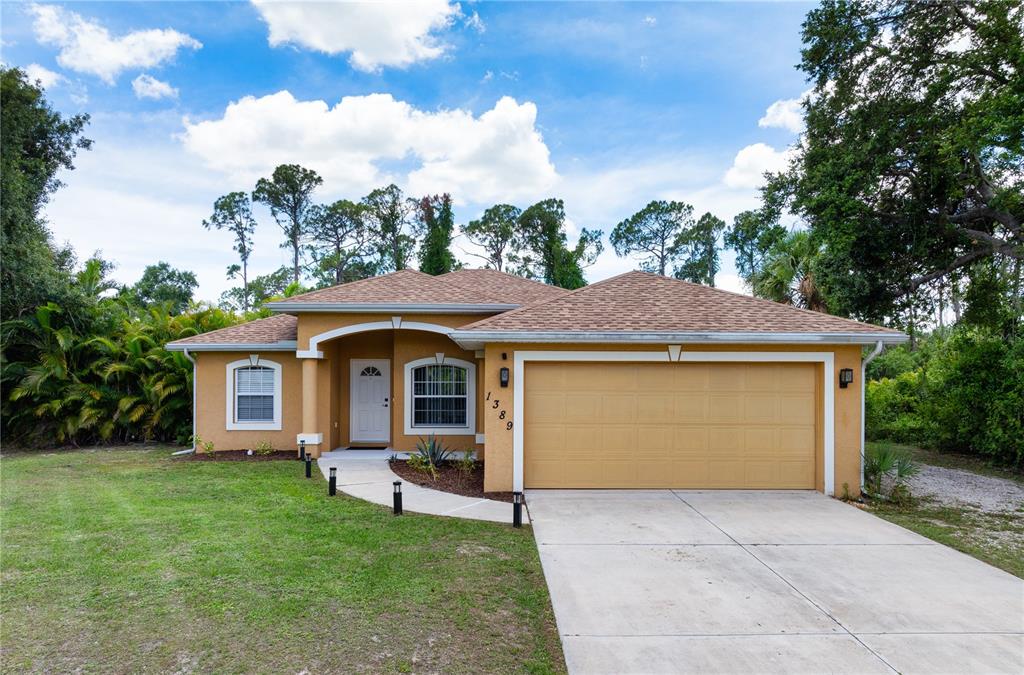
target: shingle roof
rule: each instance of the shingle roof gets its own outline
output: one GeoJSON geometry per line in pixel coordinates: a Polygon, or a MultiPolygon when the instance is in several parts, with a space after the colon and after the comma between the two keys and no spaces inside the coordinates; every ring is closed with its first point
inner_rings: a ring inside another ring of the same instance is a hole
{"type": "Polygon", "coordinates": [[[552,299],[564,295],[570,291],[537,281],[491,269],[461,269],[436,277],[440,280],[495,298],[500,302],[521,305],[552,299]]]}
{"type": "Polygon", "coordinates": [[[298,317],[292,315],[282,314],[200,334],[174,341],[169,345],[182,345],[237,344],[241,345],[252,344],[270,344],[286,341],[296,341],[298,317]]]}
{"type": "Polygon", "coordinates": [[[459,331],[494,332],[629,332],[702,333],[889,333],[903,335],[897,331],[825,314],[644,272],[630,272],[582,288],[551,300],[537,303],[491,317],[465,326],[459,331]]]}

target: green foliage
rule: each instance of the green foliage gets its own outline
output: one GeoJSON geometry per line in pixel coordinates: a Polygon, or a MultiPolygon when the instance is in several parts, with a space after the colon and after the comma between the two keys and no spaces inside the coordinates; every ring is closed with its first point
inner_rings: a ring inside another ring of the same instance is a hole
{"type": "Polygon", "coordinates": [[[410,455],[407,461],[408,466],[418,472],[431,475],[431,477],[436,479],[437,473],[435,466],[430,461],[428,457],[423,454],[416,453],[410,455]]]}
{"type": "Polygon", "coordinates": [[[280,227],[286,239],[281,248],[291,248],[293,257],[292,280],[298,282],[301,278],[301,258],[302,240],[309,227],[309,217],[313,207],[312,194],[324,181],[316,172],[294,164],[285,164],[277,166],[270,178],[260,178],[252,194],[252,201],[265,204],[280,227]]]}
{"type": "Polygon", "coordinates": [[[90,149],[92,141],[81,136],[89,115],[62,116],[51,108],[44,98],[42,90],[28,80],[22,70],[0,66],[0,98],[4,106],[0,120],[0,231],[0,316],[9,319],[32,313],[38,305],[52,300],[68,305],[76,303],[67,280],[74,265],[74,253],[68,248],[56,248],[39,213],[49,196],[62,185],[57,176],[60,171],[74,169],[73,161],[78,150],[90,149]]]}
{"type": "Polygon", "coordinates": [[[896,378],[885,378],[868,382],[865,394],[866,424],[865,435],[873,439],[883,439],[904,443],[920,443],[924,438],[927,426],[920,410],[924,392],[924,374],[921,369],[901,373],[896,378]]]}
{"type": "Polygon", "coordinates": [[[419,271],[437,276],[452,271],[457,268],[457,261],[451,251],[451,245],[454,228],[454,216],[451,197],[446,193],[439,196],[425,197],[418,201],[417,215],[423,236],[419,256],[419,271]]]}
{"type": "Polygon", "coordinates": [[[735,263],[740,276],[750,285],[758,275],[768,254],[786,235],[786,229],[777,223],[777,218],[766,216],[764,211],[745,211],[736,215],[732,225],[724,234],[724,245],[736,253],[735,263]]]}
{"type": "Polygon", "coordinates": [[[695,225],[692,205],[681,202],[652,201],[639,211],[616,225],[610,235],[610,241],[617,255],[622,256],[639,254],[640,269],[664,276],[682,254],[682,243],[685,236],[695,225]]]}
{"type": "Polygon", "coordinates": [[[547,199],[531,206],[520,214],[518,225],[521,238],[521,250],[510,257],[515,273],[567,289],[575,289],[586,285],[583,268],[594,263],[603,249],[600,231],[583,228],[575,247],[569,249],[565,229],[565,218],[564,203],[559,199],[547,199]]]}
{"type": "Polygon", "coordinates": [[[1024,465],[1024,338],[1009,340],[979,329],[966,329],[955,332],[931,366],[928,374],[929,394],[924,403],[924,413],[930,421],[927,443],[939,449],[973,452],[1001,462],[1019,466],[1024,465]]]}
{"type": "Polygon", "coordinates": [[[313,275],[320,287],[335,285],[373,276],[377,269],[376,263],[370,259],[372,249],[370,245],[366,205],[343,199],[326,206],[316,206],[310,216],[308,234],[310,243],[307,247],[314,261],[313,275]]]}
{"type": "Polygon", "coordinates": [[[426,459],[431,466],[436,468],[442,463],[448,461],[452,455],[453,450],[447,446],[433,434],[430,434],[425,441],[422,437],[418,439],[416,446],[415,454],[426,459]]]}
{"type": "Polygon", "coordinates": [[[683,232],[682,238],[678,245],[681,260],[674,272],[674,277],[714,287],[714,279],[719,269],[718,239],[727,226],[724,221],[710,213],[704,213],[689,230],[683,232]]]}
{"type": "Polygon", "coordinates": [[[521,240],[518,228],[518,222],[522,212],[519,208],[506,204],[498,204],[487,209],[480,219],[472,221],[462,229],[462,233],[469,241],[482,249],[485,253],[481,254],[470,252],[470,254],[483,259],[487,267],[502,271],[521,246],[521,240]]]}
{"type": "Polygon", "coordinates": [[[912,353],[895,351],[891,362],[881,365],[895,376],[868,381],[866,393],[866,433],[869,438],[891,440],[986,457],[995,462],[1017,466],[1024,464],[1024,339],[1016,337],[1007,338],[983,329],[961,326],[948,335],[937,333],[923,341],[920,349],[912,353]]]}
{"type": "Polygon", "coordinates": [[[251,255],[256,222],[252,215],[249,196],[243,192],[232,192],[217,199],[214,204],[214,211],[210,219],[203,221],[203,226],[208,229],[226,229],[234,235],[235,239],[233,248],[239,255],[240,265],[232,265],[228,267],[228,278],[234,278],[240,275],[242,280],[242,290],[240,296],[240,304],[243,311],[248,311],[250,307],[250,294],[248,280],[248,260],[251,255]]]}
{"type": "MultiPolygon", "coordinates": [[[[272,273],[258,276],[249,281],[249,299],[251,308],[258,308],[272,298],[285,296],[287,287],[292,284],[293,270],[287,267],[282,267],[272,273]]],[[[243,288],[233,288],[223,293],[220,299],[220,305],[227,310],[243,309],[244,305],[243,288]]]]}
{"type": "Polygon", "coordinates": [[[255,446],[254,450],[255,454],[260,455],[269,455],[274,453],[274,449],[273,445],[269,442],[265,440],[260,440],[255,446]]]}
{"type": "Polygon", "coordinates": [[[169,352],[162,347],[170,341],[231,325],[237,318],[218,309],[201,308],[177,316],[169,314],[165,305],[142,310],[114,299],[102,299],[92,306],[87,314],[74,315],[52,302],[39,307],[32,316],[3,322],[0,337],[5,357],[0,374],[4,395],[2,403],[4,440],[18,445],[45,445],[55,443],[90,443],[103,441],[166,440],[187,441],[191,434],[192,365],[181,352],[169,352]],[[26,355],[11,360],[9,354],[26,355]]]}
{"type": "Polygon", "coordinates": [[[920,467],[909,454],[888,444],[879,444],[868,448],[864,460],[864,481],[866,491],[873,497],[890,500],[898,503],[906,501],[911,497],[907,482],[920,472],[920,467]]]}
{"type": "Polygon", "coordinates": [[[407,200],[398,186],[392,184],[386,187],[374,190],[361,201],[365,208],[366,222],[369,229],[372,244],[379,258],[379,265],[382,272],[396,271],[406,269],[415,249],[416,241],[411,230],[411,216],[415,208],[415,201],[407,200]]]}
{"type": "Polygon", "coordinates": [[[176,269],[162,261],[157,264],[147,266],[141,279],[133,285],[122,290],[122,294],[128,302],[144,308],[150,308],[160,305],[165,306],[171,314],[180,314],[189,306],[198,283],[194,273],[190,271],[176,269]]]}
{"type": "Polygon", "coordinates": [[[807,222],[815,242],[824,246],[816,273],[832,310],[878,322],[905,314],[912,325],[921,309],[930,309],[942,284],[955,280],[955,273],[982,261],[992,261],[1017,294],[1015,321],[1020,322],[1020,260],[1024,258],[1024,64],[1024,5],[1018,2],[922,3],[910,0],[860,1],[828,0],[809,13],[803,25],[804,46],[800,68],[815,86],[804,105],[806,126],[789,171],[771,179],[764,192],[766,206],[789,209],[807,222]]]}
{"type": "Polygon", "coordinates": [[[826,312],[827,308],[825,296],[816,281],[816,271],[820,250],[807,231],[794,231],[777,240],[766,253],[761,269],[750,279],[755,296],[820,312],[826,312]]]}

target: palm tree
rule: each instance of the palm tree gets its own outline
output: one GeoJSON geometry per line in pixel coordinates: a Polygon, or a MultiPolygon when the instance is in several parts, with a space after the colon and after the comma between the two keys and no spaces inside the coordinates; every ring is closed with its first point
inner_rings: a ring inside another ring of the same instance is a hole
{"type": "Polygon", "coordinates": [[[790,233],[773,247],[769,252],[765,264],[752,280],[753,291],[756,296],[820,312],[827,312],[827,304],[824,296],[815,281],[814,269],[821,250],[812,242],[809,233],[805,231],[795,231],[790,233]]]}

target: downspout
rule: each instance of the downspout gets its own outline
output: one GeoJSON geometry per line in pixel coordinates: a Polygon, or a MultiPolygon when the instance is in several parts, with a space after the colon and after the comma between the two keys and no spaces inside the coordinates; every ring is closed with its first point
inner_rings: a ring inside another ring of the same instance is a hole
{"type": "Polygon", "coordinates": [[[866,378],[866,369],[869,363],[883,351],[884,345],[880,339],[876,344],[874,350],[862,361],[861,380],[861,428],[860,451],[860,486],[862,494],[864,490],[864,468],[866,447],[865,446],[865,438],[866,420],[865,416],[866,408],[865,404],[867,383],[866,378]]]}
{"type": "MultiPolygon", "coordinates": [[[[175,453],[171,453],[172,457],[179,455],[190,455],[196,453],[196,358],[188,352],[188,347],[185,347],[182,351],[187,359],[193,366],[193,446],[187,450],[180,450],[175,453]]],[[[863,469],[860,473],[863,474],[863,469]]]]}

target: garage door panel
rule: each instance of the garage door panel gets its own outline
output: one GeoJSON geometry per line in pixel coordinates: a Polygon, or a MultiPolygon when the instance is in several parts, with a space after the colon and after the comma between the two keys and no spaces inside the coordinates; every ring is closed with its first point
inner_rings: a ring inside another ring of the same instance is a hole
{"type": "Polygon", "coordinates": [[[569,392],[564,395],[561,409],[564,410],[564,421],[568,423],[588,423],[601,415],[603,400],[601,394],[591,393],[581,393],[569,392]]]}
{"type": "Polygon", "coordinates": [[[637,406],[636,393],[632,394],[606,394],[602,397],[601,406],[601,422],[614,423],[632,423],[636,421],[636,410],[637,406]]]}
{"type": "Polygon", "coordinates": [[[815,369],[811,364],[545,363],[527,364],[524,415],[524,466],[526,487],[632,488],[643,487],[715,488],[814,488],[816,431],[815,369]]]}
{"type": "Polygon", "coordinates": [[[695,422],[702,423],[708,420],[709,399],[705,393],[684,393],[673,396],[675,420],[680,423],[695,422]]]}

